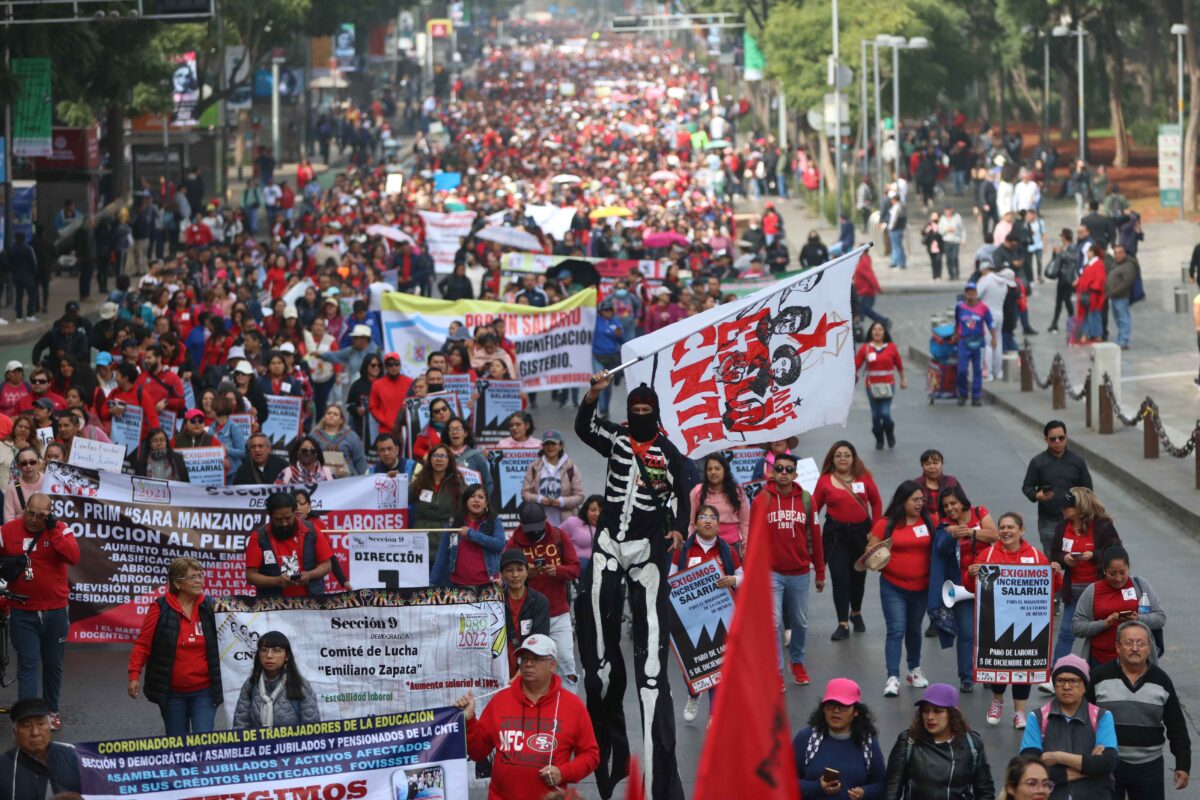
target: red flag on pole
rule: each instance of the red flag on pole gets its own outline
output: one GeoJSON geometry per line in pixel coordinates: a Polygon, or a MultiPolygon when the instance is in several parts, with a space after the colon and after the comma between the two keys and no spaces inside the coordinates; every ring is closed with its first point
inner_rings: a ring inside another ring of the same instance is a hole
{"type": "Polygon", "coordinates": [[[705,740],[697,775],[695,800],[727,800],[731,797],[751,797],[757,800],[800,800],[785,701],[777,663],[778,637],[774,622],[772,590],[770,585],[771,545],[764,535],[751,536],[745,567],[745,579],[739,593],[728,640],[712,723],[705,740]]]}
{"type": "Polygon", "coordinates": [[[639,762],[636,756],[631,756],[629,763],[627,793],[626,800],[645,800],[645,795],[641,770],[639,762]]]}

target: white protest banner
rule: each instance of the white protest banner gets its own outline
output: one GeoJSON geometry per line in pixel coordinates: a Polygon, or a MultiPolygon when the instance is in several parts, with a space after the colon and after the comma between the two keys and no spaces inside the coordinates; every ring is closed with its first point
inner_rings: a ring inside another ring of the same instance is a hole
{"type": "Polygon", "coordinates": [[[180,429],[181,423],[174,412],[164,409],[158,411],[159,423],[163,431],[167,433],[168,437],[173,436],[180,429]]]}
{"type": "Polygon", "coordinates": [[[982,564],[976,577],[975,620],[975,681],[982,683],[1040,684],[1049,680],[1052,644],[1053,593],[1053,574],[1050,564],[982,564]]]}
{"type": "Polygon", "coordinates": [[[480,379],[477,383],[478,394],[477,411],[475,418],[474,433],[477,445],[483,446],[496,443],[508,436],[507,422],[511,415],[522,410],[521,385],[519,381],[480,379]]]}
{"type": "MultiPolygon", "coordinates": [[[[162,593],[168,564],[174,557],[191,557],[203,563],[206,573],[206,591],[214,595],[251,593],[253,589],[245,581],[245,548],[248,534],[266,522],[265,503],[271,494],[290,491],[291,487],[268,485],[210,487],[97,471],[52,462],[46,469],[44,491],[51,496],[53,512],[79,540],[81,559],[70,569],[72,641],[131,641],[136,637],[149,604],[162,593]]],[[[313,509],[331,530],[361,530],[405,528],[409,486],[405,476],[370,475],[318,483],[305,487],[311,491],[313,509]]],[[[329,537],[336,556],[346,564],[345,537],[331,533],[329,537]]]]}
{"type": "Polygon", "coordinates": [[[40,447],[44,449],[47,445],[55,439],[55,432],[53,426],[45,426],[36,429],[36,436],[40,447]]]}
{"type": "Polygon", "coordinates": [[[779,282],[737,302],[719,306],[623,344],[622,361],[642,359],[628,369],[629,385],[650,384],[657,392],[661,409],[661,424],[671,441],[688,457],[697,458],[729,447],[784,439],[824,425],[844,424],[853,399],[854,375],[849,283],[862,247],[821,267],[779,282]]]}
{"type": "Polygon", "coordinates": [[[348,719],[327,718],[290,727],[257,728],[75,744],[83,795],[90,800],[187,800],[249,798],[260,800],[442,800],[468,797],[465,725],[462,711],[451,706],[348,719]]]}
{"type": "Polygon", "coordinates": [[[436,588],[390,590],[370,589],[320,597],[271,599],[223,598],[216,600],[218,637],[226,715],[236,706],[239,692],[252,671],[258,637],[271,630],[283,632],[291,641],[311,643],[294,649],[296,664],[316,694],[323,720],[447,704],[473,688],[478,694],[505,686],[509,678],[504,601],[495,585],[481,590],[436,588]]]}
{"type": "Polygon", "coordinates": [[[71,442],[71,451],[68,461],[70,465],[89,469],[106,470],[117,473],[121,472],[126,452],[124,447],[118,444],[100,442],[77,436],[71,442]]]}
{"type": "Polygon", "coordinates": [[[132,454],[139,446],[143,432],[143,410],[140,406],[124,405],[120,416],[112,415],[111,438],[114,443],[124,446],[127,455],[132,454]]]}
{"type": "Polygon", "coordinates": [[[445,374],[442,379],[445,390],[457,396],[460,416],[465,420],[470,420],[473,413],[471,398],[475,390],[475,383],[469,374],[445,374]]]}
{"type": "Polygon", "coordinates": [[[349,580],[356,589],[382,588],[391,589],[424,587],[429,585],[430,560],[428,553],[428,536],[424,533],[352,533],[347,536],[350,563],[349,580]]]}
{"type": "Polygon", "coordinates": [[[543,308],[486,301],[449,301],[391,292],[383,294],[381,317],[385,350],[399,352],[405,374],[415,378],[423,373],[428,354],[440,350],[448,336],[450,324],[457,320],[470,329],[503,317],[507,334],[515,345],[519,378],[525,391],[531,391],[588,386],[591,374],[591,347],[596,318],[596,292],[588,288],[556,304],[543,308]]]}
{"type": "Polygon", "coordinates": [[[392,195],[399,194],[403,191],[404,173],[392,172],[387,174],[385,185],[385,194],[392,195]]]}
{"type": "Polygon", "coordinates": [[[732,622],[734,606],[733,590],[716,585],[726,573],[718,560],[708,560],[678,572],[668,577],[671,610],[670,631],[673,650],[692,691],[698,693],[716,686],[719,682],[728,629],[732,622]]]}
{"type": "Polygon", "coordinates": [[[539,457],[539,449],[527,448],[525,449],[492,449],[487,454],[492,472],[494,492],[491,506],[504,525],[506,531],[511,532],[519,523],[518,511],[522,501],[521,492],[526,472],[531,464],[539,457]]]}
{"type": "Polygon", "coordinates": [[[476,216],[475,211],[462,211],[445,213],[429,211],[418,211],[425,225],[425,240],[430,256],[433,260],[436,272],[441,273],[450,273],[453,268],[455,255],[460,246],[460,239],[469,235],[476,216]]]}
{"type": "Polygon", "coordinates": [[[820,469],[813,457],[798,459],[797,465],[796,482],[805,490],[812,494],[815,490],[817,482],[820,476],[820,469]]]}
{"type": "Polygon", "coordinates": [[[268,418],[261,424],[261,430],[271,441],[275,449],[285,448],[301,431],[303,399],[299,397],[267,394],[268,418]]]}
{"type": "Polygon", "coordinates": [[[188,471],[189,481],[193,485],[218,487],[225,485],[225,448],[217,445],[208,447],[180,448],[176,450],[182,458],[188,471]]]}

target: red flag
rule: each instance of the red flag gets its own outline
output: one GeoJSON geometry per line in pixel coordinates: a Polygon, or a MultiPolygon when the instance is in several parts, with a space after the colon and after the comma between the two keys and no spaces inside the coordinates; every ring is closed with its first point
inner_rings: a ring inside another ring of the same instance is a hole
{"type": "Polygon", "coordinates": [[[778,638],[772,611],[771,566],[771,544],[762,532],[750,537],[743,581],[730,630],[712,724],[706,737],[697,775],[695,800],[726,800],[731,797],[751,797],[757,800],[800,800],[785,700],[777,664],[778,638]]]}
{"type": "Polygon", "coordinates": [[[645,796],[643,784],[643,780],[639,762],[636,756],[631,756],[629,763],[627,793],[626,800],[644,800],[645,796]]]}

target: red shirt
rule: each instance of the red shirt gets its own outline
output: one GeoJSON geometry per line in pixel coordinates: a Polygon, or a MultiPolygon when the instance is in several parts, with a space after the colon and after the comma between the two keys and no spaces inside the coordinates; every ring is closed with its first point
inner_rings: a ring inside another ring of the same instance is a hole
{"type": "MultiPolygon", "coordinates": [[[[167,604],[181,616],[180,625],[172,671],[170,689],[175,692],[184,693],[201,691],[209,688],[211,684],[204,636],[198,610],[203,600],[203,594],[195,603],[190,617],[185,615],[176,595],[168,592],[165,596],[167,604]]],[[[160,616],[159,606],[156,602],[149,605],[147,616],[130,655],[128,670],[129,680],[137,680],[150,655],[153,639],[160,616]]]]}
{"type": "MultiPolygon", "coordinates": [[[[29,599],[23,603],[10,602],[10,607],[31,611],[44,611],[65,608],[69,602],[68,568],[80,561],[80,549],[74,536],[60,520],[54,529],[43,532],[29,556],[34,581],[25,580],[27,572],[10,582],[8,589],[17,594],[26,595],[29,599]]],[[[7,557],[22,554],[37,535],[29,532],[22,515],[0,527],[0,552],[7,557]]]]}
{"type": "Polygon", "coordinates": [[[118,401],[129,407],[140,407],[143,412],[142,426],[139,437],[139,441],[151,430],[161,426],[153,398],[150,392],[143,391],[136,384],[128,390],[123,390],[117,387],[110,392],[105,403],[99,409],[100,418],[108,423],[112,420],[111,403],[118,401]]]}
{"type": "MultiPolygon", "coordinates": [[[[1116,612],[1132,611],[1136,613],[1138,606],[1138,595],[1136,585],[1129,579],[1121,589],[1113,589],[1106,580],[1101,579],[1093,583],[1093,620],[1099,621],[1116,612]]],[[[1116,660],[1117,656],[1115,645],[1117,626],[1113,625],[1091,639],[1091,657],[1098,663],[1105,663],[1116,660]]]]}
{"type": "MultiPolygon", "coordinates": [[[[303,526],[297,524],[297,533],[289,539],[281,540],[276,538],[272,531],[267,534],[274,553],[275,562],[279,564],[283,574],[293,574],[303,570],[303,535],[308,535],[303,526]]],[[[264,554],[259,545],[259,536],[253,532],[248,538],[246,550],[246,567],[260,569],[264,564],[264,554]]],[[[326,534],[314,528],[314,534],[317,538],[315,548],[316,566],[333,558],[333,552],[331,544],[326,534]]],[[[283,588],[283,597],[303,597],[309,595],[306,584],[283,588]]]]}
{"type": "Polygon", "coordinates": [[[780,495],[777,485],[771,480],[755,498],[751,505],[749,528],[749,536],[769,535],[772,546],[772,571],[784,575],[805,575],[815,566],[817,582],[825,580],[825,565],[820,532],[814,513],[810,515],[804,510],[803,489],[794,484],[791,493],[785,496],[780,495]],[[809,551],[809,539],[812,545],[812,552],[809,551]]]}
{"type": "MultiPolygon", "coordinates": [[[[962,578],[961,584],[968,587],[968,567],[975,562],[990,545],[973,543],[971,535],[958,540],[960,552],[959,562],[962,578]]],[[[974,506],[969,511],[967,520],[964,524],[968,527],[979,527],[982,519],[989,515],[989,511],[983,506],[974,506]]],[[[949,525],[956,524],[945,518],[944,522],[949,525]]]]}
{"type": "Polygon", "coordinates": [[[894,343],[887,343],[881,348],[865,342],[859,349],[855,356],[855,368],[856,372],[862,368],[865,362],[867,367],[865,380],[867,384],[890,384],[895,382],[894,372],[898,372],[903,376],[903,365],[900,352],[894,343]]]}
{"type": "Polygon", "coordinates": [[[819,476],[813,496],[813,507],[815,512],[825,509],[827,514],[826,522],[835,521],[846,524],[862,523],[868,520],[866,508],[870,509],[870,519],[877,519],[881,513],[881,498],[877,487],[869,474],[852,480],[849,491],[828,472],[819,476]]]}
{"type": "Polygon", "coordinates": [[[140,373],[134,385],[142,387],[143,393],[149,395],[152,403],[157,407],[158,402],[166,399],[166,409],[179,415],[187,410],[182,382],[178,375],[164,368],[160,368],[153,376],[145,370],[140,373]]]}
{"type": "Polygon", "coordinates": [[[1094,533],[1094,523],[1088,525],[1087,531],[1081,536],[1069,522],[1064,531],[1062,542],[1062,549],[1064,554],[1080,554],[1085,552],[1092,551],[1093,555],[1090,560],[1078,560],[1068,568],[1069,581],[1073,584],[1087,584],[1097,582],[1100,578],[1097,562],[1100,554],[1095,552],[1094,533]]]}
{"type": "MultiPolygon", "coordinates": [[[[896,526],[892,532],[891,558],[882,573],[891,583],[902,589],[910,591],[923,592],[928,591],[933,533],[922,519],[915,524],[911,525],[896,526]]],[[[883,540],[887,523],[887,519],[880,519],[875,522],[870,536],[876,540],[883,540]]]]}
{"type": "Polygon", "coordinates": [[[15,386],[5,380],[0,386],[0,413],[13,418],[22,411],[31,392],[29,386],[23,381],[15,386]]]}
{"type": "Polygon", "coordinates": [[[491,578],[487,570],[482,547],[464,537],[459,538],[454,570],[451,576],[451,583],[460,586],[478,586],[489,583],[491,578]]]}

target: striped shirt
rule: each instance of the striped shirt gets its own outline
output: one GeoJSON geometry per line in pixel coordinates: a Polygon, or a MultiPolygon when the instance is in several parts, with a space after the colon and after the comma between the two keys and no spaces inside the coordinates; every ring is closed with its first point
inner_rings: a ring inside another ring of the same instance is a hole
{"type": "Polygon", "coordinates": [[[1112,713],[1115,722],[1120,762],[1143,765],[1163,756],[1163,744],[1169,739],[1171,751],[1176,760],[1175,770],[1190,772],[1191,744],[1186,722],[1179,699],[1171,679],[1161,667],[1153,664],[1136,684],[1132,684],[1121,668],[1119,660],[1096,667],[1091,673],[1092,685],[1089,689],[1089,700],[1112,713]]]}

